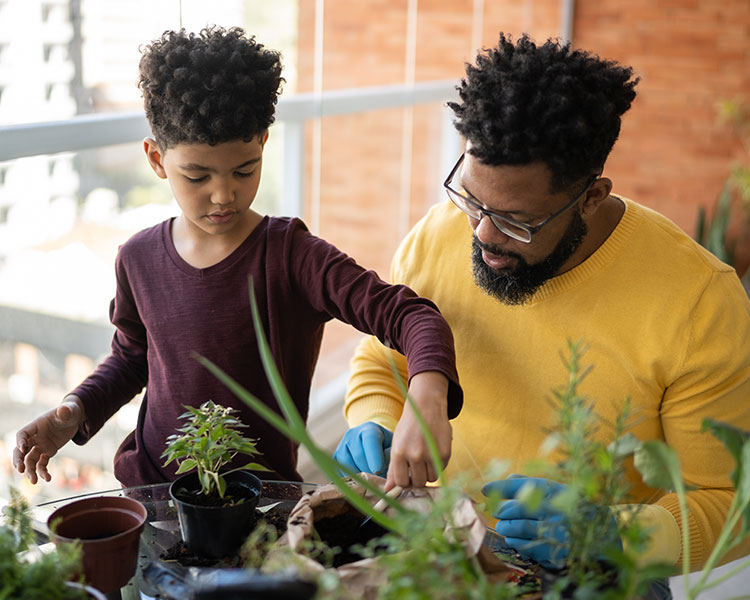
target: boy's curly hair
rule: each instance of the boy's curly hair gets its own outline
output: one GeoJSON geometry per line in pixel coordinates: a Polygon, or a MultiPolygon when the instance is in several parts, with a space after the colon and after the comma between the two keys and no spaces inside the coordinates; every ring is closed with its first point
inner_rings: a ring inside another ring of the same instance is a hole
{"type": "Polygon", "coordinates": [[[571,50],[570,46],[551,39],[539,47],[525,34],[514,45],[508,35],[500,33],[498,47],[479,54],[475,66],[467,65],[467,76],[457,88],[462,102],[448,104],[456,115],[455,127],[471,144],[470,153],[488,165],[523,165],[538,161],[545,163],[551,170],[553,188],[565,188],[601,170],[619,134],[622,115],[628,110],[636,95],[632,69],[579,50],[571,50]]]}
{"type": "Polygon", "coordinates": [[[252,37],[247,37],[241,28],[208,27],[198,34],[181,31],[166,31],[161,37],[143,48],[139,68],[138,86],[142,91],[146,115],[156,140],[163,150],[181,143],[204,143],[212,145],[240,139],[248,142],[263,133],[274,121],[275,106],[280,92],[282,67],[279,53],[266,48],[252,37]]]}

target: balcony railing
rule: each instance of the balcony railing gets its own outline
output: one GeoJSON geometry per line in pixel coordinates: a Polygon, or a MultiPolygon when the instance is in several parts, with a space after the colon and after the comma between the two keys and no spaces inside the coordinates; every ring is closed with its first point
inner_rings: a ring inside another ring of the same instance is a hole
{"type": "MultiPolygon", "coordinates": [[[[443,103],[455,95],[455,81],[434,81],[407,86],[402,85],[363,88],[281,97],[277,107],[277,122],[283,123],[283,179],[281,192],[280,213],[291,216],[303,215],[303,200],[305,196],[306,149],[305,126],[308,122],[328,117],[430,103],[443,103]]],[[[94,114],[74,117],[69,120],[0,126],[0,163],[27,157],[85,150],[120,144],[138,142],[151,133],[143,113],[119,114],[94,114]]],[[[26,343],[54,356],[78,354],[97,360],[108,352],[112,329],[109,323],[87,323],[65,317],[43,314],[28,309],[0,305],[0,342],[26,343]]],[[[460,150],[460,140],[452,125],[447,107],[442,113],[440,162],[436,167],[436,173],[448,171],[460,150]]],[[[311,402],[311,417],[341,400],[346,378],[342,375],[331,384],[319,390],[311,402]]]]}

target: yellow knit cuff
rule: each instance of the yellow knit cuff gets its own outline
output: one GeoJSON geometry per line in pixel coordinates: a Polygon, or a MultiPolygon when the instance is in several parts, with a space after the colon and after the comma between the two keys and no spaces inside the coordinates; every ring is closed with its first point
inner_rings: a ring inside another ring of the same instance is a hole
{"type": "Polygon", "coordinates": [[[365,398],[359,399],[345,407],[345,416],[350,427],[354,427],[368,421],[372,421],[381,425],[391,431],[395,429],[396,424],[400,418],[403,408],[403,404],[394,401],[391,397],[384,395],[370,395],[365,398]]]}
{"type": "MultiPolygon", "coordinates": [[[[645,504],[643,505],[619,505],[610,507],[618,522],[635,518],[639,526],[649,533],[649,538],[646,549],[637,558],[638,565],[643,566],[657,563],[676,564],[681,554],[681,536],[679,527],[672,513],[662,506],[645,504]]],[[[623,540],[624,549],[628,551],[627,542],[623,540]]]]}
{"type": "Polygon", "coordinates": [[[375,415],[368,420],[373,422],[393,432],[399,420],[389,415],[375,415]]]}

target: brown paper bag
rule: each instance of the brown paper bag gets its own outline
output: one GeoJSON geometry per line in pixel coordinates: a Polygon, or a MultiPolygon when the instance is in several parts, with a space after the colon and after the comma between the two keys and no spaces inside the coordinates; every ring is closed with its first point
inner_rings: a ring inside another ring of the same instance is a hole
{"type": "MultiPolygon", "coordinates": [[[[302,497],[292,511],[287,521],[287,531],[278,542],[282,545],[287,545],[293,550],[297,550],[304,540],[312,540],[314,524],[326,518],[350,516],[349,523],[359,523],[364,517],[348,503],[336,486],[329,484],[320,487],[302,497]]],[[[463,541],[467,557],[476,556],[489,581],[502,582],[507,580],[512,571],[510,566],[499,559],[486,547],[482,545],[486,530],[485,522],[476,510],[473,503],[467,496],[457,502],[452,511],[452,524],[453,534],[463,541]]],[[[384,571],[379,566],[378,557],[357,560],[334,568],[343,588],[354,597],[360,597],[367,600],[376,598],[378,587],[384,583],[384,571]]],[[[428,510],[431,503],[442,492],[438,487],[406,488],[398,498],[398,502],[407,508],[423,512],[428,510]]],[[[303,572],[312,575],[319,574],[324,568],[321,564],[310,558],[300,555],[299,563],[303,572]]],[[[354,481],[350,481],[350,486],[373,505],[377,498],[354,481]]],[[[382,490],[385,482],[383,478],[367,474],[359,475],[382,490]]]]}

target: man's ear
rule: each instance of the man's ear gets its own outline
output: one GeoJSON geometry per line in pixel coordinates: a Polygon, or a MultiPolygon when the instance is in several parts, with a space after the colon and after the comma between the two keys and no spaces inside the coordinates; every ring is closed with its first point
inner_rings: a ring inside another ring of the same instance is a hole
{"type": "Polygon", "coordinates": [[[592,216],[597,210],[604,200],[606,200],[612,189],[613,185],[611,180],[607,178],[601,177],[594,182],[586,193],[581,205],[581,211],[583,216],[592,216]]]}
{"type": "Polygon", "coordinates": [[[145,138],[143,141],[143,147],[150,165],[159,178],[166,179],[167,175],[163,165],[163,156],[161,151],[158,146],[157,142],[152,138],[145,138]]]}

